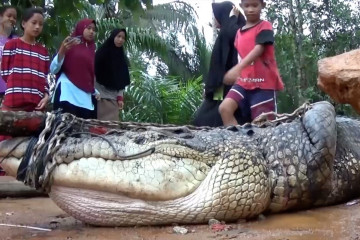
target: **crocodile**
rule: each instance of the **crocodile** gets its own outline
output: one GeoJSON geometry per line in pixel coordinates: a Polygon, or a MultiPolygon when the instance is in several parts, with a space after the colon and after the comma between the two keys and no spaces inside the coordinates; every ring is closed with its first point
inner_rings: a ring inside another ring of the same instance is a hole
{"type": "Polygon", "coordinates": [[[360,196],[360,120],[336,116],[334,108],[329,102],[317,102],[300,108],[292,114],[277,115],[276,120],[268,121],[264,118],[255,123],[238,126],[212,128],[118,122],[107,122],[79,119],[69,114],[49,113],[36,113],[37,119],[29,130],[24,123],[27,117],[35,113],[13,112],[0,112],[0,134],[12,133],[14,137],[0,143],[0,162],[5,171],[28,185],[46,192],[59,207],[75,218],[91,225],[112,226],[189,224],[205,223],[212,219],[229,222],[253,218],[259,215],[306,209],[342,203],[360,196]],[[22,124],[16,124],[14,119],[22,117],[22,124]],[[21,130],[15,134],[15,125],[21,130]]]}

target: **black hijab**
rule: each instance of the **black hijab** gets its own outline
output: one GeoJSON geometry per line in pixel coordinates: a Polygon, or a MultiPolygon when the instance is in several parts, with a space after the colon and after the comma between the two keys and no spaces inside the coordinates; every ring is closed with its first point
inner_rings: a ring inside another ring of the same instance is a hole
{"type": "Polygon", "coordinates": [[[208,98],[212,98],[214,91],[218,88],[223,84],[223,79],[226,72],[235,65],[237,64],[237,51],[234,46],[234,42],[236,34],[239,28],[245,25],[246,21],[243,15],[240,13],[238,18],[235,16],[229,17],[231,11],[234,5],[231,1],[225,1],[220,3],[212,3],[213,12],[216,19],[220,25],[220,31],[214,45],[211,57],[210,66],[208,74],[204,77],[205,87],[205,93],[208,98]]]}
{"type": "Polygon", "coordinates": [[[95,59],[95,69],[96,81],[107,88],[113,90],[121,90],[130,84],[130,79],[128,65],[123,46],[121,47],[115,47],[114,39],[119,32],[124,32],[126,38],[127,34],[125,29],[114,29],[108,39],[105,40],[105,41],[96,52],[95,59]]]}

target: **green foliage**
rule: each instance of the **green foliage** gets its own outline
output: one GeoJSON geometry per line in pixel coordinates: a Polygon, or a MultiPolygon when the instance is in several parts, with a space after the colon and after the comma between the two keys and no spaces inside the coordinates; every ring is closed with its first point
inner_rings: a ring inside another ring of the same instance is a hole
{"type": "MultiPolygon", "coordinates": [[[[317,1],[305,0],[291,0],[287,1],[279,0],[270,1],[266,10],[266,18],[270,20],[274,25],[276,35],[275,44],[277,61],[282,78],[285,84],[285,90],[279,94],[279,112],[291,112],[305,101],[313,102],[324,100],[331,101],[317,86],[317,76],[318,72],[317,65],[318,60],[325,57],[332,56],[357,48],[360,44],[359,32],[360,20],[359,9],[354,5],[360,3],[357,1],[335,0],[321,0],[317,1]]],[[[338,112],[353,116],[354,112],[347,106],[334,103],[338,112]]]]}
{"type": "Polygon", "coordinates": [[[189,124],[197,108],[200,104],[202,100],[202,78],[190,79],[186,83],[182,83],[175,77],[169,77],[163,78],[150,76],[146,73],[142,71],[131,71],[132,80],[132,84],[126,88],[125,95],[125,108],[121,114],[122,121],[149,122],[156,123],[189,124]]]}
{"type": "MultiPolygon", "coordinates": [[[[128,34],[126,48],[132,70],[132,85],[128,87],[125,96],[125,108],[122,114],[123,120],[182,124],[188,124],[193,114],[201,102],[202,85],[201,76],[208,71],[210,52],[203,33],[196,23],[197,15],[193,8],[184,1],[175,1],[168,4],[154,5],[152,0],[82,0],[66,1],[66,5],[63,0],[7,0],[0,3],[16,5],[21,12],[25,7],[40,6],[45,9],[46,22],[41,39],[53,55],[65,36],[70,34],[75,24],[80,18],[89,17],[97,19],[97,39],[98,45],[104,41],[112,29],[118,27],[126,27],[128,34]]],[[[317,63],[319,59],[336,55],[357,48],[360,44],[360,20],[359,1],[337,0],[321,0],[317,1],[307,0],[269,0],[264,17],[274,24],[277,62],[286,89],[278,94],[279,112],[291,112],[305,101],[313,102],[324,100],[331,101],[328,96],[317,88],[317,63]]],[[[354,111],[348,105],[334,104],[339,114],[354,115],[354,111]]]]}

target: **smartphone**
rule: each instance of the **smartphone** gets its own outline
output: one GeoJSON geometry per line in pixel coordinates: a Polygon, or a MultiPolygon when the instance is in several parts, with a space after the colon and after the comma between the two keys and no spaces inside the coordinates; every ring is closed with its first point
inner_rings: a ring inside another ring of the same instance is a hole
{"type": "Polygon", "coordinates": [[[67,39],[67,42],[72,41],[74,39],[75,39],[77,44],[80,44],[81,42],[81,36],[74,36],[76,37],[71,37],[67,39]]]}

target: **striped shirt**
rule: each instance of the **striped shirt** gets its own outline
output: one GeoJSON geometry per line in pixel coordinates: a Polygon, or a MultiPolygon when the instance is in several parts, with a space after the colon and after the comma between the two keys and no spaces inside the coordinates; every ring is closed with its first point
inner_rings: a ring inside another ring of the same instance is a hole
{"type": "Polygon", "coordinates": [[[20,108],[24,106],[32,106],[35,108],[40,101],[44,97],[44,93],[48,93],[49,89],[47,81],[47,77],[49,70],[49,61],[50,61],[47,49],[39,43],[33,45],[26,43],[19,38],[17,39],[13,39],[7,42],[4,47],[1,66],[1,76],[7,84],[7,88],[6,90],[3,104],[9,107],[20,108]]]}

